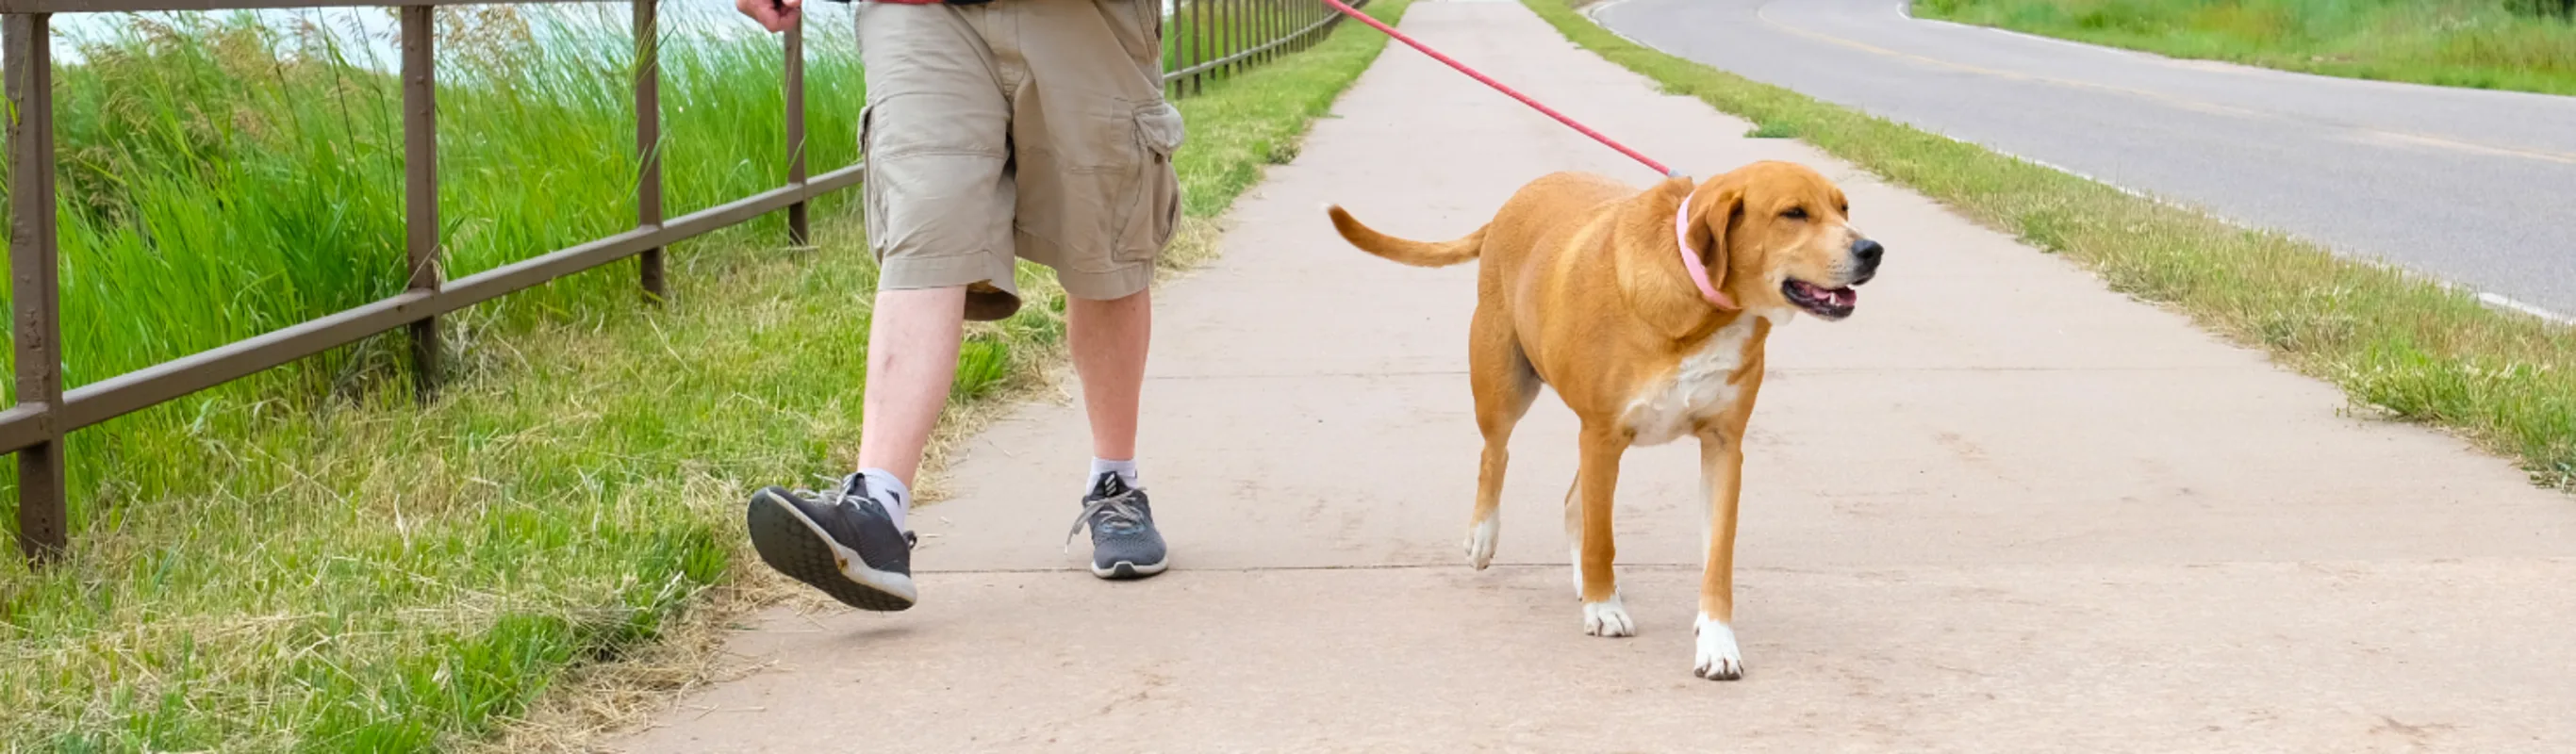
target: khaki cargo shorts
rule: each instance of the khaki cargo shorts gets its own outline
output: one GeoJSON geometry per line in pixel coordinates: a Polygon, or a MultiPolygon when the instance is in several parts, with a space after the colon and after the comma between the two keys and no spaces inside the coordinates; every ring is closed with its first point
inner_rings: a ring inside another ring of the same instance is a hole
{"type": "Polygon", "coordinates": [[[1021,306],[1013,275],[1017,258],[1052,267],[1069,296],[1111,300],[1144,291],[1180,217],[1182,199],[1171,156],[1184,140],[1180,114],[1163,98],[1160,68],[1162,17],[1156,0],[1001,0],[977,5],[858,3],[857,16],[866,90],[860,137],[865,160],[863,209],[872,251],[882,263],[881,289],[969,288],[965,314],[971,320],[1005,319],[1021,306]]]}

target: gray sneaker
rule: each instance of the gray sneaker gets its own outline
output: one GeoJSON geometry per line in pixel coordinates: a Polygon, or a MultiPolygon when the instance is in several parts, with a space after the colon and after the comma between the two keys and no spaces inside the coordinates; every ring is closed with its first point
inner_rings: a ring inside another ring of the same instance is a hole
{"type": "Polygon", "coordinates": [[[818,589],[844,603],[867,611],[901,611],[916,603],[918,594],[909,572],[909,555],[917,537],[896,527],[879,495],[890,497],[894,493],[870,489],[864,476],[853,474],[843,479],[839,488],[818,493],[772,487],[755,492],[746,509],[748,533],[761,560],[782,573],[818,589]]]}
{"type": "Polygon", "coordinates": [[[1091,569],[1096,576],[1107,579],[1131,579],[1147,577],[1164,571],[1168,565],[1167,548],[1153,522],[1147,496],[1143,490],[1129,487],[1117,473],[1102,473],[1084,500],[1084,509],[1067,536],[1067,543],[1086,527],[1090,529],[1094,546],[1091,569]]]}

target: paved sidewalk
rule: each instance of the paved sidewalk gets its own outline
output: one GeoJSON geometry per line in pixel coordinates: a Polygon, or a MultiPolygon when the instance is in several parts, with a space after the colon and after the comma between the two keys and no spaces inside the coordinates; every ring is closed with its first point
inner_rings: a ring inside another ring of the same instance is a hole
{"type": "Polygon", "coordinates": [[[1849,322],[1797,321],[1778,331],[1749,442],[1741,532],[1738,623],[1749,669],[1745,681],[1713,684],[1690,675],[1697,569],[1696,452],[1686,443],[1631,452],[1620,485],[1621,586],[1641,636],[1587,638],[1568,586],[1558,504],[1574,466],[1572,416],[1546,395],[1517,434],[1496,569],[1471,572],[1459,547],[1474,493],[1478,443],[1463,366],[1474,269],[1416,270],[1369,257],[1336,239],[1318,207],[1331,200],[1390,233],[1444,239],[1472,230],[1520,183],[1555,169],[1592,169],[1646,183],[1647,171],[1406,48],[1392,46],[1285,167],[1237,207],[1221,262],[1162,291],[1145,424],[1144,471],[1176,559],[1172,573],[1136,584],[1095,581],[1061,545],[1076,510],[1086,437],[1078,404],[1027,406],[970,442],[955,498],[919,513],[923,602],[908,614],[769,614],[734,647],[771,668],[694,694],[621,747],[638,752],[859,751],[2567,751],[2576,739],[2576,500],[2530,487],[2513,467],[2435,432],[2344,417],[2341,394],[2109,290],[2087,274],[1792,142],[1739,138],[1750,127],[1574,48],[1517,3],[1421,2],[1406,15],[1408,32],[1647,152],[1705,175],[1761,158],[1798,159],[1839,180],[1891,259],[1849,322]]]}

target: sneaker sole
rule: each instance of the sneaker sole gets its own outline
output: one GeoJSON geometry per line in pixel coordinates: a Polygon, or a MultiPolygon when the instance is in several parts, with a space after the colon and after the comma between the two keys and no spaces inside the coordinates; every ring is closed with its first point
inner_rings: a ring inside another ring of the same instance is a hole
{"type": "Polygon", "coordinates": [[[747,511],[747,528],[760,559],[781,573],[816,588],[846,605],[864,610],[888,612],[909,609],[917,600],[917,592],[909,575],[873,570],[855,551],[837,544],[801,511],[769,489],[754,495],[747,511]]]}
{"type": "Polygon", "coordinates": [[[1145,565],[1140,565],[1127,561],[1119,561],[1105,569],[1095,563],[1090,569],[1095,576],[1105,579],[1137,579],[1159,574],[1168,568],[1168,556],[1165,560],[1145,565]]]}

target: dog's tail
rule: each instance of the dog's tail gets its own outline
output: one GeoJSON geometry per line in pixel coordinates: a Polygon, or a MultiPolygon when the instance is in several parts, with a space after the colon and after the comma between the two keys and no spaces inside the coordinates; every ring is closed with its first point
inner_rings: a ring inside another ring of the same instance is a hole
{"type": "Polygon", "coordinates": [[[1479,256],[1486,229],[1481,227],[1465,237],[1445,242],[1424,242],[1387,236],[1362,224],[1339,206],[1333,205],[1326,207],[1336,229],[1347,242],[1374,255],[1404,264],[1425,267],[1442,267],[1466,262],[1479,256]]]}

